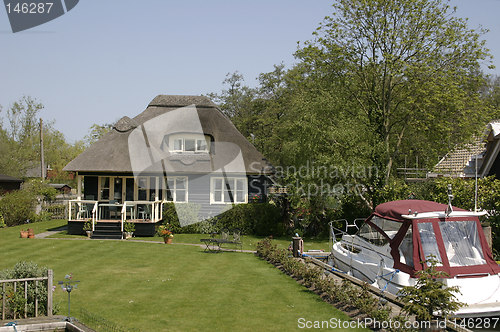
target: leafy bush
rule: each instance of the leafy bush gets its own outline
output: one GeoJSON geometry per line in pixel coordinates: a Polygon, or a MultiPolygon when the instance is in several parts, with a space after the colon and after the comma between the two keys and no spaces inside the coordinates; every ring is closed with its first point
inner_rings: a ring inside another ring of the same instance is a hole
{"type": "Polygon", "coordinates": [[[44,200],[49,201],[53,201],[57,197],[58,191],[54,188],[48,185],[48,183],[46,180],[36,179],[32,179],[25,182],[23,185],[22,191],[28,192],[36,196],[42,196],[44,200]]]}
{"type": "Polygon", "coordinates": [[[36,200],[35,196],[22,190],[13,191],[4,195],[0,202],[0,213],[3,217],[7,226],[12,226],[17,225],[24,224],[27,220],[34,221],[35,217],[34,207],[36,200]]]}
{"type": "Polygon", "coordinates": [[[54,200],[57,194],[57,190],[47,185],[47,183],[39,179],[35,179],[26,182],[21,190],[12,191],[4,195],[0,202],[0,214],[2,214],[6,225],[11,226],[23,224],[28,221],[33,222],[46,221],[51,219],[51,213],[44,211],[37,215],[35,212],[35,206],[38,202],[39,197],[45,200],[54,200]]]}
{"type": "Polygon", "coordinates": [[[41,222],[48,221],[52,219],[52,214],[46,211],[39,211],[41,212],[37,214],[35,213],[32,220],[30,221],[35,222],[41,222]]]}
{"type": "Polygon", "coordinates": [[[224,212],[216,218],[217,220],[217,227],[220,229],[240,229],[242,234],[253,234],[261,236],[266,236],[271,235],[278,236],[283,235],[284,231],[281,221],[282,221],[281,210],[279,207],[269,203],[254,203],[252,204],[240,204],[233,206],[233,208],[224,212]]]}
{"type": "MultiPolygon", "coordinates": [[[[83,227],[83,231],[92,231],[92,223],[89,221],[88,221],[84,223],[83,227]]],[[[126,222],[125,224],[127,224],[126,222]]]]}
{"type": "Polygon", "coordinates": [[[171,230],[175,233],[203,233],[205,234],[218,231],[222,229],[240,229],[242,234],[254,234],[263,236],[270,235],[278,236],[283,234],[283,229],[281,223],[281,209],[272,204],[266,203],[238,204],[216,217],[203,221],[199,221],[198,213],[200,208],[198,204],[189,203],[183,204],[165,203],[163,210],[163,223],[167,223],[171,225],[171,230]],[[190,225],[182,227],[179,222],[178,214],[185,220],[189,221],[190,225]]]}
{"type": "Polygon", "coordinates": [[[184,203],[180,204],[170,203],[165,203],[163,207],[163,213],[162,224],[169,224],[169,228],[172,232],[177,234],[184,233],[200,233],[196,231],[198,226],[194,226],[199,224],[199,219],[198,214],[200,207],[198,204],[192,203],[184,203]],[[190,225],[183,227],[181,227],[178,216],[180,216],[182,220],[187,221],[190,225]]]}
{"type": "Polygon", "coordinates": [[[457,310],[464,305],[457,300],[454,293],[459,293],[459,287],[445,287],[438,279],[448,276],[445,272],[436,270],[436,266],[440,262],[430,255],[431,257],[425,261],[429,266],[425,269],[416,273],[418,277],[415,286],[407,286],[402,288],[399,293],[400,299],[405,303],[403,311],[409,314],[415,315],[418,321],[430,321],[433,317],[434,313],[439,311],[444,317],[457,310]]]}
{"type": "Polygon", "coordinates": [[[0,213],[0,228],[2,228],[6,227],[6,226],[3,215],[0,213]]]}
{"type": "MultiPolygon", "coordinates": [[[[124,232],[132,233],[135,232],[135,224],[132,222],[125,222],[123,226],[124,230],[124,232]]],[[[84,225],[84,229],[85,231],[85,227],[84,225]]],[[[85,224],[87,224],[86,222],[85,224]]]]}
{"type": "MultiPolygon", "coordinates": [[[[364,284],[361,288],[354,286],[351,282],[346,279],[339,283],[330,278],[323,276],[322,271],[318,268],[305,263],[290,256],[290,255],[285,249],[278,249],[269,237],[257,243],[257,255],[262,258],[276,265],[280,265],[288,273],[292,275],[299,280],[303,280],[303,284],[308,287],[314,287],[318,293],[322,294],[324,300],[334,304],[356,308],[362,313],[374,318],[378,321],[387,321],[391,320],[400,322],[400,326],[404,326],[406,318],[400,315],[395,316],[391,318],[391,308],[387,306],[382,306],[377,299],[369,292],[368,285],[364,284]]],[[[389,331],[399,331],[395,328],[389,328],[389,331]]]]}
{"type": "MultiPolygon", "coordinates": [[[[24,287],[18,287],[14,292],[13,285],[9,284],[6,288],[6,292],[8,295],[7,300],[8,311],[10,314],[10,318],[13,318],[13,314],[20,315],[24,315],[25,305],[27,303],[27,314],[30,318],[35,316],[35,298],[38,298],[38,315],[47,315],[47,282],[38,282],[37,287],[34,282],[29,282],[27,289],[27,302],[24,298],[24,287]]],[[[16,264],[13,269],[7,269],[0,272],[0,279],[17,279],[43,277],[47,276],[48,268],[38,266],[36,263],[23,261],[16,264]]]]}

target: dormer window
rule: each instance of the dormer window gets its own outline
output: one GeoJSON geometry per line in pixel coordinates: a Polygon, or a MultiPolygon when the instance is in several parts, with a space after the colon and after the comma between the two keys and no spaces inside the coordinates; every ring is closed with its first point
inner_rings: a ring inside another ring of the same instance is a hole
{"type": "Polygon", "coordinates": [[[164,143],[169,146],[169,150],[172,152],[176,152],[183,153],[181,152],[200,153],[209,153],[209,145],[210,139],[208,136],[199,134],[176,134],[164,137],[164,143]]]}

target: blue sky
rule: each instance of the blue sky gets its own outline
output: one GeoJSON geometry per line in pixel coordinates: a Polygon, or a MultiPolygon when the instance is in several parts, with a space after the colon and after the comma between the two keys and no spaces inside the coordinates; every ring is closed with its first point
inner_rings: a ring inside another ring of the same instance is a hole
{"type": "MultiPolygon", "coordinates": [[[[5,10],[0,8],[0,104],[5,108],[23,95],[29,95],[36,98],[46,106],[41,115],[46,120],[56,120],[55,125],[71,142],[83,138],[93,123],[113,123],[125,114],[131,117],[143,111],[151,99],[158,94],[203,94],[220,91],[226,74],[237,70],[244,75],[247,84],[254,86],[259,73],[271,71],[274,65],[283,62],[288,66],[294,63],[293,55],[299,41],[307,41],[325,15],[330,15],[331,0],[254,0],[250,1],[230,0],[187,0],[181,1],[163,0],[132,1],[120,0],[81,0],[75,8],[61,17],[38,27],[12,34],[5,10]]],[[[490,74],[500,74],[500,19],[500,0],[451,0],[452,5],[458,6],[458,16],[469,18],[470,27],[475,28],[480,25],[491,30],[485,37],[487,44],[495,58],[496,69],[490,74]]]]}

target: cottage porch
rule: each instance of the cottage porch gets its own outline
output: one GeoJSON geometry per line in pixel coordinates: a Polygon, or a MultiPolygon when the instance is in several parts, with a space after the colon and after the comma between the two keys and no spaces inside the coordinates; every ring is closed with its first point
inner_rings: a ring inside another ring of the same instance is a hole
{"type": "Polygon", "coordinates": [[[119,231],[124,232],[124,222],[135,222],[137,235],[142,236],[150,236],[154,234],[154,225],[162,219],[162,213],[164,201],[125,201],[122,203],[110,201],[101,201],[91,200],[75,199],[68,202],[68,233],[73,234],[83,234],[83,226],[85,222],[91,222],[92,227],[92,231],[96,231],[98,224],[104,225],[119,224],[119,231]]]}

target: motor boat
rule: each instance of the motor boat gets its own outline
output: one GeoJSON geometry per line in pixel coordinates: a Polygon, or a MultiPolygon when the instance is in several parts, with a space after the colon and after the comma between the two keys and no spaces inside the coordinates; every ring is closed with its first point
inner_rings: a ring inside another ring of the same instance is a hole
{"type": "Polygon", "coordinates": [[[370,216],[361,223],[357,222],[347,223],[347,227],[343,230],[334,227],[335,222],[330,223],[331,247],[330,264],[339,270],[396,295],[403,286],[414,286],[418,278],[418,272],[424,270],[427,266],[426,260],[432,257],[439,262],[436,269],[445,272],[447,276],[440,279],[445,286],[459,286],[460,294],[455,294],[459,301],[467,305],[454,313],[454,317],[491,317],[500,315],[500,267],[494,260],[479,220],[480,216],[485,215],[486,211],[473,212],[454,207],[450,204],[443,204],[422,200],[402,200],[389,202],[378,205],[370,216]],[[355,234],[348,234],[351,227],[357,230],[355,234]]]}

